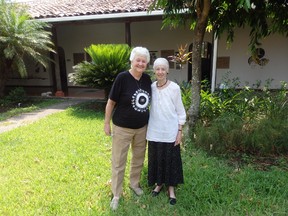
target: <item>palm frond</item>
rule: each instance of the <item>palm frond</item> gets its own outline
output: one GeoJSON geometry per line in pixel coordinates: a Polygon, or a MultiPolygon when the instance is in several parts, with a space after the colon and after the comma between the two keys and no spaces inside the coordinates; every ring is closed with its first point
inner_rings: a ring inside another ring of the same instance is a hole
{"type": "MultiPolygon", "coordinates": [[[[49,60],[48,56],[44,54],[46,54],[49,52],[54,52],[54,45],[51,38],[52,33],[49,30],[50,26],[48,23],[36,20],[31,19],[31,18],[24,7],[17,4],[7,3],[3,0],[1,0],[0,5],[0,14],[1,12],[0,21],[0,58],[2,58],[1,62],[5,62],[5,59],[12,60],[12,65],[14,70],[18,71],[21,76],[26,76],[27,74],[25,64],[22,57],[26,56],[46,67],[49,60]]],[[[4,71],[10,71],[9,69],[4,71]]]]}

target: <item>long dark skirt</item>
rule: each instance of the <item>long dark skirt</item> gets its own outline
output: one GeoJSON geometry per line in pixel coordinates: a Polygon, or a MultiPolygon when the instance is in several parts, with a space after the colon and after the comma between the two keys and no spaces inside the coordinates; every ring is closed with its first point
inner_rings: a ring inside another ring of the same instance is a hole
{"type": "Polygon", "coordinates": [[[151,186],[156,184],[159,185],[165,184],[167,186],[178,186],[176,185],[184,183],[183,174],[182,161],[180,151],[180,145],[174,146],[175,143],[169,143],[155,142],[149,141],[148,144],[148,184],[151,186]]]}

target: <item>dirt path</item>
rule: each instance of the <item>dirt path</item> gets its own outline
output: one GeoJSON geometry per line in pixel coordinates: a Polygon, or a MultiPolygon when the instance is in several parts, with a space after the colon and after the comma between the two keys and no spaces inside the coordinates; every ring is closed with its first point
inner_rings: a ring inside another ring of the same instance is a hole
{"type": "Polygon", "coordinates": [[[63,111],[69,107],[80,103],[86,102],[93,99],[90,99],[70,98],[60,103],[38,110],[34,112],[25,113],[8,119],[4,121],[0,121],[0,133],[1,133],[12,130],[15,128],[32,123],[36,121],[41,118],[46,117],[46,116],[54,113],[63,111]]]}

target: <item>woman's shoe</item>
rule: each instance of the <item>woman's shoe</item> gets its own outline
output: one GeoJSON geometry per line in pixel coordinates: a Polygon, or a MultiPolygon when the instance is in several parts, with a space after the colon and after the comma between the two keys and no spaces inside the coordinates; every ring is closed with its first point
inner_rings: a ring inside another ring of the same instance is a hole
{"type": "Polygon", "coordinates": [[[113,211],[114,211],[118,208],[119,202],[119,198],[118,197],[114,197],[111,201],[110,206],[113,211]]]}
{"type": "Polygon", "coordinates": [[[131,186],[131,188],[136,195],[139,196],[143,195],[144,192],[143,191],[140,187],[136,188],[132,188],[131,186]]]}
{"type": "Polygon", "coordinates": [[[158,192],[157,192],[153,190],[151,194],[153,198],[154,197],[155,197],[159,195],[160,191],[158,192]]]}
{"type": "Polygon", "coordinates": [[[162,189],[162,186],[156,186],[156,188],[152,191],[151,195],[153,196],[151,197],[155,197],[158,196],[162,189]],[[155,189],[158,187],[160,187],[160,190],[159,191],[155,191],[155,189]]]}
{"type": "Polygon", "coordinates": [[[173,198],[169,197],[169,204],[171,205],[175,205],[177,201],[176,198],[173,198]]]}
{"type": "Polygon", "coordinates": [[[171,205],[175,205],[177,201],[176,200],[174,189],[174,187],[170,186],[168,187],[168,191],[167,191],[169,199],[167,200],[169,200],[169,204],[171,205]],[[170,193],[170,189],[172,193],[173,192],[172,196],[174,197],[171,197],[170,193]]]}

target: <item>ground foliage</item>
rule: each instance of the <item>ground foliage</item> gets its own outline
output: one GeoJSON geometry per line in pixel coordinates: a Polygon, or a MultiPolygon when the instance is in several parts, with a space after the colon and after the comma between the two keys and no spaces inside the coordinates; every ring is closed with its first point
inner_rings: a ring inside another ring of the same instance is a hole
{"type": "MultiPolygon", "coordinates": [[[[224,158],[227,162],[229,164],[238,168],[245,166],[249,166],[254,167],[254,169],[260,170],[267,171],[274,167],[277,167],[288,171],[288,154],[276,154],[272,153],[263,155],[264,154],[257,154],[257,152],[251,153],[252,152],[239,151],[239,149],[234,149],[235,151],[231,150],[230,146],[226,146],[226,150],[223,150],[217,154],[209,149],[210,147],[206,146],[207,138],[206,132],[203,134],[198,134],[196,135],[206,139],[194,142],[190,142],[194,145],[207,151],[212,156],[218,155],[219,158],[224,158]],[[202,142],[202,145],[198,144],[202,142]],[[229,148],[229,155],[228,153],[229,148]]],[[[53,98],[33,97],[24,97],[20,100],[21,102],[17,100],[13,102],[6,103],[2,101],[0,108],[0,115],[3,115],[8,112],[14,110],[18,110],[21,114],[21,108],[23,113],[28,111],[24,108],[28,108],[34,107],[35,110],[40,107],[47,106],[54,103],[61,102],[62,99],[53,98]]],[[[105,113],[106,100],[96,100],[77,105],[78,109],[83,109],[83,110],[100,112],[105,113]]],[[[210,131],[207,128],[207,123],[204,123],[203,130],[199,131],[201,133],[204,131],[210,131]]],[[[228,125],[229,130],[233,130],[233,126],[228,125]]],[[[215,139],[215,136],[210,139],[215,139]]]]}
{"type": "MultiPolygon", "coordinates": [[[[277,90],[270,88],[273,78],[261,83],[260,81],[255,84],[250,84],[251,88],[248,83],[242,88],[239,87],[240,83],[238,78],[230,78],[229,73],[227,73],[222,81],[222,86],[212,93],[209,88],[209,84],[205,81],[202,83],[200,113],[200,118],[192,133],[185,135],[192,140],[192,144],[204,150],[209,154],[230,158],[232,163],[241,165],[246,164],[257,164],[257,169],[265,170],[272,166],[281,166],[287,162],[288,148],[288,109],[287,86],[287,82],[281,82],[281,88],[277,90]]],[[[191,83],[184,82],[180,84],[182,92],[182,98],[185,108],[188,109],[191,103],[191,97],[188,96],[191,94],[191,83]]],[[[287,165],[282,167],[287,170],[287,165]]]]}
{"type": "MultiPolygon", "coordinates": [[[[251,154],[247,154],[244,152],[232,152],[232,153],[228,155],[220,154],[218,156],[223,159],[227,161],[228,164],[239,169],[242,167],[246,166],[250,166],[257,170],[268,171],[273,168],[277,167],[284,170],[288,171],[288,154],[279,155],[277,154],[273,154],[262,156],[264,155],[251,154]]],[[[106,105],[105,101],[93,101],[91,102],[90,102],[79,105],[79,108],[92,111],[100,112],[104,112],[105,110],[105,105],[106,105]]],[[[193,142],[188,145],[193,145],[193,142]]],[[[209,150],[208,153],[209,155],[209,150]]]]}

